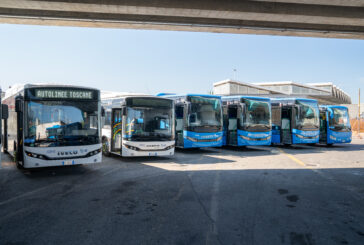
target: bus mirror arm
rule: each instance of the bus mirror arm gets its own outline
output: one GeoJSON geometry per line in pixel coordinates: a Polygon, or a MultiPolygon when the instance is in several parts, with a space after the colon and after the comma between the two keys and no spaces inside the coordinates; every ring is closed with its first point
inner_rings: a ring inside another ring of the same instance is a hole
{"type": "Polygon", "coordinates": [[[4,120],[8,119],[8,105],[4,104],[0,105],[2,106],[2,112],[1,119],[5,119],[4,120]]]}
{"type": "Polygon", "coordinates": [[[101,107],[101,117],[105,117],[105,108],[103,107],[101,107]]]}

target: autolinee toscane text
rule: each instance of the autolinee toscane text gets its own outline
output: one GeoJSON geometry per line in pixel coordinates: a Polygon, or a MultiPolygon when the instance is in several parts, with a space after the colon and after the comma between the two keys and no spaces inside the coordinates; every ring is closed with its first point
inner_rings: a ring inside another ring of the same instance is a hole
{"type": "Polygon", "coordinates": [[[84,91],[66,90],[35,90],[35,96],[40,98],[57,99],[63,98],[64,99],[91,99],[93,98],[92,94],[93,95],[92,91],[84,91]]]}

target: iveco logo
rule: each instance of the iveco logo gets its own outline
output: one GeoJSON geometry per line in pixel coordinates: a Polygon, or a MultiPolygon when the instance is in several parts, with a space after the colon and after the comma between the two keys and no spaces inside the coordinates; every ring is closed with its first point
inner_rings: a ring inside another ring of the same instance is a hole
{"type": "Polygon", "coordinates": [[[60,151],[56,154],[58,154],[58,156],[62,156],[67,155],[65,156],[70,155],[74,155],[78,154],[78,151],[76,150],[72,150],[74,151],[71,150],[69,151],[60,151]]]}
{"type": "Polygon", "coordinates": [[[159,145],[146,145],[146,147],[159,147],[159,145]]]}

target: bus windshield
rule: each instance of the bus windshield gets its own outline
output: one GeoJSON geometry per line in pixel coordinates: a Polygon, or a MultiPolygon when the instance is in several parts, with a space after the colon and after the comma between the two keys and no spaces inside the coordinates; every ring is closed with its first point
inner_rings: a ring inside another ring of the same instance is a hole
{"type": "Polygon", "coordinates": [[[99,102],[95,101],[86,102],[64,101],[28,101],[25,106],[26,113],[24,133],[24,145],[28,146],[39,147],[67,146],[96,144],[100,143],[99,132],[99,117],[98,113],[99,107],[99,102]]]}
{"type": "Polygon", "coordinates": [[[351,127],[347,108],[330,108],[329,111],[330,111],[329,122],[330,127],[334,127],[334,129],[347,129],[351,127]]]}
{"type": "Polygon", "coordinates": [[[169,141],[174,139],[172,130],[173,122],[172,108],[145,107],[127,107],[127,113],[126,120],[124,126],[124,139],[128,140],[145,141],[160,141],[162,140],[169,141]]]}
{"type": "Polygon", "coordinates": [[[297,102],[296,100],[296,105],[298,105],[298,111],[296,114],[296,123],[297,129],[315,129],[315,130],[319,129],[319,110],[317,102],[309,101],[303,101],[298,100],[297,102]]]}
{"type": "Polygon", "coordinates": [[[190,99],[191,105],[189,114],[188,119],[188,127],[209,127],[216,128],[220,129],[222,125],[222,120],[221,122],[222,114],[221,105],[221,101],[219,98],[195,96],[191,96],[190,99]]]}
{"type": "Polygon", "coordinates": [[[243,115],[242,121],[240,118],[240,126],[245,130],[255,132],[259,132],[270,131],[271,129],[271,111],[269,102],[257,100],[247,99],[242,99],[246,106],[245,115],[246,116],[243,115]]]}
{"type": "Polygon", "coordinates": [[[123,137],[125,140],[146,141],[169,141],[174,140],[174,128],[173,101],[159,98],[138,97],[126,98],[126,116],[124,124],[124,132],[123,137]]]}

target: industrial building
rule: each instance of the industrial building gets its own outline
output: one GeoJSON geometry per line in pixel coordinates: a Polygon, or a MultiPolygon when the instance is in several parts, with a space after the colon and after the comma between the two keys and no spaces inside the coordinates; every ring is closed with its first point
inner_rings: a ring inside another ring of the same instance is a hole
{"type": "Polygon", "coordinates": [[[226,96],[231,95],[249,95],[254,96],[277,97],[298,97],[309,98],[318,100],[320,104],[351,104],[351,99],[349,95],[332,83],[312,83],[304,84],[291,81],[277,82],[251,83],[242,82],[229,79],[213,83],[213,94],[226,96]]]}

